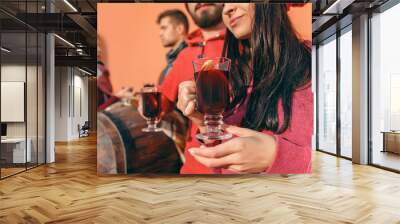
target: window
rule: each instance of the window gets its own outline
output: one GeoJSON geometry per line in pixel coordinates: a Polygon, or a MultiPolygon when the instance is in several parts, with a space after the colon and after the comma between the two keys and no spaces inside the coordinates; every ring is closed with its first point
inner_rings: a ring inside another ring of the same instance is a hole
{"type": "Polygon", "coordinates": [[[399,98],[400,94],[400,65],[399,61],[400,43],[399,45],[400,34],[397,29],[400,18],[400,5],[397,5],[379,14],[375,14],[371,19],[371,61],[371,97],[370,101],[371,107],[370,115],[371,123],[371,128],[372,152],[371,157],[373,164],[393,169],[400,170],[400,144],[398,140],[400,133],[393,132],[400,130],[400,102],[399,98]],[[392,148],[384,144],[394,144],[392,148]]]}
{"type": "Polygon", "coordinates": [[[351,25],[342,31],[340,38],[340,144],[340,148],[341,156],[352,158],[352,34],[351,25]]]}
{"type": "Polygon", "coordinates": [[[324,151],[332,153],[336,153],[336,90],[336,36],[334,36],[318,47],[318,93],[317,91],[318,103],[318,149],[324,151]]]}

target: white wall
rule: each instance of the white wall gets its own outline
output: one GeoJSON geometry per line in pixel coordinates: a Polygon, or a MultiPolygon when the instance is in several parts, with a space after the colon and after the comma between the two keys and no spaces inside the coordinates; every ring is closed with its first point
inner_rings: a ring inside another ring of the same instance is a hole
{"type": "MultiPolygon", "coordinates": [[[[26,73],[25,68],[26,70],[25,65],[21,65],[16,64],[12,65],[2,65],[1,68],[1,81],[18,81],[25,82],[25,75],[26,73]]],[[[10,122],[12,123],[7,123],[7,137],[25,137],[25,123],[23,122],[10,122]]],[[[1,108],[1,110],[7,110],[7,108],[1,108]]]]}
{"type": "Polygon", "coordinates": [[[71,131],[72,136],[77,137],[78,137],[78,130],[77,128],[78,124],[83,125],[85,121],[88,121],[88,79],[87,77],[83,77],[81,72],[75,69],[74,72],[74,83],[73,81],[74,90],[72,98],[74,99],[73,105],[74,105],[73,111],[72,115],[73,115],[72,123],[71,128],[72,126],[72,133],[71,131]],[[78,71],[78,74],[76,74],[77,72],[78,71]]]}
{"type": "MultiPolygon", "coordinates": [[[[26,82],[26,108],[24,104],[22,109],[24,114],[26,109],[27,120],[23,122],[7,122],[7,138],[25,138],[25,134],[29,140],[32,158],[32,162],[36,162],[36,158],[38,158],[40,163],[44,163],[44,150],[45,145],[44,138],[45,133],[44,128],[45,123],[43,110],[44,110],[44,92],[43,85],[44,87],[43,79],[44,75],[41,67],[32,66],[28,65],[27,67],[23,64],[3,64],[1,67],[1,81],[16,82],[26,82]]],[[[10,108],[1,108],[2,111],[10,110],[10,108]]],[[[11,111],[6,111],[10,113],[11,111]]]]}
{"type": "MultiPolygon", "coordinates": [[[[31,132],[29,131],[32,126],[32,130],[35,130],[35,136],[36,134],[36,122],[37,118],[36,111],[37,102],[36,95],[36,81],[30,76],[32,75],[36,76],[36,67],[32,66],[27,66],[27,68],[23,65],[13,64],[6,65],[1,65],[1,81],[11,81],[26,82],[25,78],[26,72],[26,68],[28,76],[27,99],[27,105],[29,108],[27,109],[28,131],[28,138],[31,132]],[[31,112],[34,111],[35,113],[31,112]]],[[[25,137],[25,122],[7,122],[7,137],[25,137]]],[[[7,110],[7,108],[1,108],[1,110],[7,110]]]]}
{"type": "Polygon", "coordinates": [[[55,70],[55,114],[54,112],[55,118],[55,141],[68,141],[68,115],[69,117],[68,110],[68,99],[69,101],[68,90],[69,83],[68,68],[66,67],[56,67],[55,70]]]}
{"type": "Polygon", "coordinates": [[[55,98],[55,127],[56,131],[55,136],[55,141],[70,141],[78,138],[78,124],[83,125],[88,119],[88,78],[83,76],[84,74],[75,68],[67,67],[56,67],[56,80],[55,87],[56,85],[55,98]]]}

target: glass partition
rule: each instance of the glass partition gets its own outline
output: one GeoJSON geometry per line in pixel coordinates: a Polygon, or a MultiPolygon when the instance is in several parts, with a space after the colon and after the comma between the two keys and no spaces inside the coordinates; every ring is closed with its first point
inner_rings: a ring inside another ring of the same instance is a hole
{"type": "Polygon", "coordinates": [[[27,144],[26,101],[26,91],[27,87],[26,83],[27,68],[26,64],[27,58],[26,45],[27,37],[25,32],[14,32],[4,33],[1,34],[1,44],[2,48],[1,57],[1,104],[0,108],[1,112],[2,136],[1,143],[1,175],[4,177],[26,170],[26,162],[31,162],[31,158],[32,152],[27,144]]]}
{"type": "Polygon", "coordinates": [[[398,58],[398,52],[400,52],[400,46],[398,42],[400,34],[396,28],[400,19],[400,4],[383,12],[375,15],[371,19],[371,27],[372,31],[371,44],[371,65],[372,69],[371,76],[371,131],[372,149],[371,160],[372,164],[400,171],[400,102],[399,98],[400,94],[400,64],[398,58]]]}
{"type": "MultiPolygon", "coordinates": [[[[0,68],[1,93],[0,102],[1,139],[0,150],[0,179],[18,173],[45,163],[45,70],[45,61],[46,57],[45,46],[46,42],[44,33],[41,32],[17,20],[10,14],[0,12],[0,43],[1,47],[0,68]]],[[[27,6],[25,1],[1,1],[0,6],[9,9],[15,9],[16,16],[23,16],[25,12],[32,13],[39,13],[43,11],[43,1],[30,1],[27,6]]]]}
{"type": "Polygon", "coordinates": [[[318,48],[318,89],[317,93],[318,101],[318,106],[317,110],[318,114],[318,149],[327,152],[336,154],[336,92],[336,36],[333,36],[323,43],[318,48]]]}
{"type": "Polygon", "coordinates": [[[352,33],[351,26],[348,26],[342,33],[340,37],[340,145],[340,151],[341,155],[348,158],[352,158],[352,33]]]}

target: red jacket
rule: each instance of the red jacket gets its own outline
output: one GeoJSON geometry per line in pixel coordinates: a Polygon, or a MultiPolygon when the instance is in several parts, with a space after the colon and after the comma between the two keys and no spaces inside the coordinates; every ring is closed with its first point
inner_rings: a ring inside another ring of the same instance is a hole
{"type": "Polygon", "coordinates": [[[203,38],[200,30],[198,29],[189,35],[187,40],[188,46],[180,52],[173,65],[168,75],[165,79],[163,83],[160,87],[161,92],[171,101],[174,102],[177,100],[178,92],[178,87],[181,82],[190,80],[194,80],[194,71],[192,61],[198,58],[199,55],[203,55],[206,57],[221,57],[222,51],[225,35],[225,29],[220,32],[219,35],[206,41],[205,42],[203,38]]]}
{"type": "MultiPolygon", "coordinates": [[[[273,165],[266,170],[267,173],[309,173],[311,170],[311,144],[313,129],[313,95],[311,89],[311,84],[294,92],[293,100],[292,119],[291,118],[290,128],[280,135],[276,135],[268,131],[262,132],[276,137],[277,143],[277,153],[273,165]]],[[[190,80],[194,80],[192,62],[198,55],[202,54],[202,47],[197,44],[203,41],[200,30],[196,30],[189,38],[189,46],[180,53],[171,71],[160,88],[161,91],[170,101],[175,102],[177,99],[179,82],[190,80]]],[[[198,128],[193,124],[190,132],[191,138],[187,141],[185,151],[185,157],[186,161],[181,169],[181,174],[210,174],[215,173],[215,170],[207,168],[192,157],[188,149],[194,147],[199,147],[199,143],[195,137],[198,128]]],[[[203,54],[208,57],[214,57],[221,56],[224,39],[222,32],[220,36],[206,42],[203,54]]],[[[242,104],[231,116],[224,118],[225,123],[239,126],[242,119],[246,111],[246,105],[242,104]]],[[[280,124],[283,120],[283,112],[282,105],[279,103],[278,113],[280,124]]],[[[227,170],[222,170],[222,173],[231,173],[227,170]]]]}

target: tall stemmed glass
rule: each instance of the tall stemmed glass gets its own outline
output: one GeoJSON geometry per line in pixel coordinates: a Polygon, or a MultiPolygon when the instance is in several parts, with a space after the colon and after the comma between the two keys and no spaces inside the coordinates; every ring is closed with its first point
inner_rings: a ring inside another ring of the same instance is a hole
{"type": "Polygon", "coordinates": [[[194,75],[196,84],[197,110],[204,114],[204,123],[206,127],[206,132],[198,134],[196,137],[200,140],[223,140],[231,138],[231,134],[224,131],[222,127],[223,123],[223,113],[229,104],[230,98],[228,77],[230,72],[231,60],[224,57],[216,57],[214,58],[201,58],[193,61],[194,71],[194,75]]]}
{"type": "Polygon", "coordinates": [[[161,94],[158,90],[154,85],[146,85],[141,89],[140,93],[141,97],[140,96],[142,114],[146,120],[147,122],[147,127],[142,129],[143,132],[157,132],[162,131],[162,129],[157,127],[158,122],[159,124],[161,111],[162,110],[161,105],[161,94]]]}

